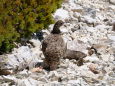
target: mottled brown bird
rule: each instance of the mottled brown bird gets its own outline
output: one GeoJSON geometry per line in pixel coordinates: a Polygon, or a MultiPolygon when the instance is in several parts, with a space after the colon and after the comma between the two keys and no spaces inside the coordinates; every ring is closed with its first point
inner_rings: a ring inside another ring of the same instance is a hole
{"type": "Polygon", "coordinates": [[[63,58],[65,59],[69,59],[69,60],[74,59],[79,62],[76,64],[79,66],[83,65],[83,58],[87,56],[85,53],[78,51],[71,50],[67,49],[65,54],[63,58]]]}
{"type": "Polygon", "coordinates": [[[66,50],[66,46],[62,37],[61,36],[60,32],[61,34],[61,32],[59,28],[63,25],[64,22],[60,20],[56,22],[51,33],[51,34],[44,38],[43,42],[42,43],[42,50],[45,57],[43,64],[45,64],[42,66],[46,69],[53,70],[57,69],[58,66],[60,62],[60,58],[63,57],[64,54],[66,50]]]}

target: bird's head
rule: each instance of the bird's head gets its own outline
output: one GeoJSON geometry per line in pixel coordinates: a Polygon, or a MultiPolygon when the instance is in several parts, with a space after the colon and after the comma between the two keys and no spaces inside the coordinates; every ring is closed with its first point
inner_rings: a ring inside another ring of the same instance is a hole
{"type": "Polygon", "coordinates": [[[65,23],[61,20],[58,20],[55,24],[51,33],[56,34],[62,33],[61,32],[59,28],[65,23]]]}
{"type": "Polygon", "coordinates": [[[65,23],[61,20],[59,20],[55,23],[54,27],[55,26],[59,27],[63,25],[65,23]]]}

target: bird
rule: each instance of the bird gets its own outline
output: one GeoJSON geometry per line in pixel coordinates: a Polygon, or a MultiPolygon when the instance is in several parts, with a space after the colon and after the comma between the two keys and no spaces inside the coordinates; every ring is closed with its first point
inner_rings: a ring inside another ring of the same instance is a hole
{"type": "Polygon", "coordinates": [[[45,57],[43,63],[43,68],[51,71],[57,69],[59,64],[60,64],[60,58],[63,57],[66,50],[66,45],[61,35],[60,27],[65,23],[61,20],[58,20],[54,25],[53,30],[52,30],[50,35],[46,36],[42,42],[42,49],[41,49],[45,57]]]}
{"type": "Polygon", "coordinates": [[[87,55],[84,53],[80,51],[76,51],[68,49],[67,49],[64,55],[63,59],[69,59],[70,60],[74,59],[79,62],[76,64],[79,66],[83,65],[83,57],[84,59],[87,55]]]}

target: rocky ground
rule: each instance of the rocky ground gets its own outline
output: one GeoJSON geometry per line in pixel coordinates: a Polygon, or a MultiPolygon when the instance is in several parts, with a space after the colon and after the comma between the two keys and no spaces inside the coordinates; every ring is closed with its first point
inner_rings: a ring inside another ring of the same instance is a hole
{"type": "MultiPolygon", "coordinates": [[[[11,73],[13,68],[16,72],[10,75],[1,75],[0,78],[0,86],[114,86],[115,84],[115,31],[112,31],[112,25],[115,21],[115,0],[64,0],[64,3],[62,4],[62,8],[58,9],[53,15],[56,21],[60,19],[64,21],[65,21],[65,23],[63,27],[61,27],[61,32],[62,30],[64,40],[67,44],[67,48],[72,50],[79,51],[83,52],[87,54],[87,57],[84,58],[84,64],[81,66],[77,66],[75,60],[61,59],[61,64],[60,64],[58,69],[53,71],[40,70],[39,72],[33,72],[32,68],[36,66],[38,62],[43,62],[44,57],[41,50],[41,42],[37,39],[33,39],[29,40],[34,43],[35,48],[30,45],[26,46],[22,46],[18,48],[15,48],[12,53],[5,55],[1,55],[0,62],[1,62],[0,67],[0,73],[2,73],[2,71],[11,70],[11,72],[7,71],[7,73],[11,73]],[[88,51],[87,47],[91,47],[92,45],[96,50],[96,52],[90,54],[88,51]],[[28,67],[31,70],[27,70],[28,67]]],[[[53,25],[49,25],[49,30],[42,30],[43,34],[44,37],[48,35],[52,29],[53,25]]]]}

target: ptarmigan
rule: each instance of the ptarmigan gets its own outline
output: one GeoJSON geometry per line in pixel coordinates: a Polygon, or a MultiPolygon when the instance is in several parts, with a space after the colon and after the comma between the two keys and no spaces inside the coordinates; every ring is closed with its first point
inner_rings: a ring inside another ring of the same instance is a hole
{"type": "Polygon", "coordinates": [[[58,20],[55,24],[51,33],[51,34],[44,38],[43,42],[42,43],[42,50],[45,57],[43,64],[45,64],[42,66],[46,69],[49,69],[51,71],[57,69],[57,68],[60,63],[60,58],[63,57],[66,50],[66,45],[62,37],[61,36],[61,32],[59,28],[63,25],[64,22],[62,20],[58,20]]]}

